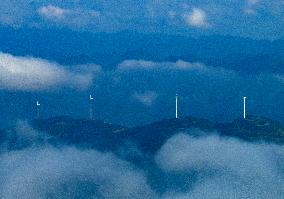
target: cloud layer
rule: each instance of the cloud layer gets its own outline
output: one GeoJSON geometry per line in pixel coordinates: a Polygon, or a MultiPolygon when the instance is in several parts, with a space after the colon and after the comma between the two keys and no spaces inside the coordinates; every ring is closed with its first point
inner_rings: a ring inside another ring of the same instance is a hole
{"type": "Polygon", "coordinates": [[[171,173],[197,173],[197,178],[194,186],[185,193],[172,193],[166,194],[166,198],[271,198],[280,198],[284,195],[282,185],[284,181],[283,169],[284,167],[283,163],[277,164],[283,160],[284,147],[280,146],[244,143],[233,139],[222,139],[215,136],[200,138],[194,138],[184,134],[178,134],[167,141],[156,156],[156,163],[164,170],[171,173]]]}
{"type": "Polygon", "coordinates": [[[65,146],[58,143],[57,147],[51,146],[48,139],[51,137],[42,132],[36,131],[26,122],[20,121],[13,132],[9,131],[5,132],[6,139],[0,145],[0,197],[9,199],[20,198],[38,199],[43,198],[111,198],[138,198],[156,198],[155,192],[151,190],[144,172],[135,168],[134,166],[111,153],[105,153],[92,149],[80,149],[75,146],[65,146]]]}
{"type": "MultiPolygon", "coordinates": [[[[4,53],[0,53],[0,89],[11,90],[25,90],[30,91],[35,90],[39,90],[62,87],[71,88],[85,89],[91,85],[93,76],[92,72],[82,72],[68,71],[64,66],[44,60],[36,58],[28,57],[19,57],[4,53]]],[[[98,71],[100,69],[96,66],[98,71]]]]}
{"type": "Polygon", "coordinates": [[[147,184],[145,176],[139,171],[132,168],[130,164],[121,160],[110,154],[105,154],[92,150],[88,150],[82,151],[75,148],[68,148],[58,149],[50,147],[44,148],[34,148],[25,150],[6,153],[1,155],[0,172],[0,183],[1,197],[9,199],[16,198],[46,198],[50,197],[55,198],[142,198],[153,198],[153,193],[147,184]]]}
{"type": "Polygon", "coordinates": [[[193,137],[189,135],[198,129],[189,129],[184,133],[179,133],[168,139],[155,154],[144,154],[138,147],[141,161],[131,163],[124,159],[126,153],[133,152],[133,147],[131,143],[121,146],[120,152],[115,156],[116,151],[101,152],[91,148],[85,148],[57,143],[56,147],[50,144],[46,134],[35,130],[25,122],[19,122],[14,134],[8,131],[5,134],[18,140],[15,144],[23,148],[15,147],[5,148],[6,141],[0,145],[0,198],[27,198],[31,199],[50,198],[132,198],[136,199],[145,198],[153,199],[182,198],[272,198],[278,199],[283,198],[284,168],[284,146],[269,144],[244,142],[233,138],[224,138],[212,135],[208,136],[205,131],[202,137],[193,137]],[[21,144],[29,141],[27,145],[21,144]],[[120,154],[121,150],[125,152],[120,154]]]}
{"type": "Polygon", "coordinates": [[[141,32],[158,32],[188,35],[189,33],[200,34],[212,34],[233,35],[257,38],[264,38],[268,39],[283,38],[283,29],[281,28],[283,24],[283,3],[280,1],[271,1],[267,0],[257,1],[234,1],[230,2],[220,1],[209,2],[188,0],[174,1],[170,0],[160,1],[152,1],[134,2],[129,0],[123,1],[98,1],[96,2],[89,0],[82,2],[75,1],[67,2],[56,2],[51,0],[37,1],[30,2],[29,0],[25,0],[18,2],[3,0],[0,5],[0,24],[16,27],[23,27],[27,26],[32,27],[49,28],[54,26],[67,27],[78,31],[105,32],[126,30],[125,29],[141,32]],[[207,27],[212,24],[214,24],[213,28],[205,29],[199,27],[207,27]]]}
{"type": "Polygon", "coordinates": [[[206,69],[206,68],[203,64],[199,63],[194,63],[186,62],[182,60],[179,60],[175,62],[156,62],[144,60],[125,60],[117,66],[118,71],[127,71],[144,70],[148,71],[153,70],[159,71],[160,70],[185,70],[183,71],[192,70],[201,70],[199,71],[206,69]]]}

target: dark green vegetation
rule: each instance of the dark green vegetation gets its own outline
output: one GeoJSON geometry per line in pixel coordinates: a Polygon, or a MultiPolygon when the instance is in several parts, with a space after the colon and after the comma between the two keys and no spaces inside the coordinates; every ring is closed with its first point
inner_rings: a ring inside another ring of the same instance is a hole
{"type": "Polygon", "coordinates": [[[123,127],[118,125],[110,124],[98,120],[76,119],[69,117],[57,117],[44,120],[35,120],[31,122],[32,127],[39,131],[44,132],[53,137],[55,141],[59,142],[62,144],[74,145],[73,144],[86,147],[94,147],[101,150],[112,150],[123,141],[123,137],[118,134],[126,129],[123,127]]]}
{"type": "Polygon", "coordinates": [[[274,121],[266,118],[250,116],[246,120],[242,119],[238,119],[232,122],[233,123],[223,124],[219,124],[218,127],[218,131],[223,135],[235,137],[248,141],[253,141],[251,142],[258,141],[279,144],[283,144],[284,142],[284,125],[279,122],[274,121]]]}
{"type": "MultiPolygon", "coordinates": [[[[284,125],[279,122],[273,121],[269,119],[260,117],[250,116],[246,120],[238,119],[230,123],[221,124],[217,124],[205,119],[199,119],[191,117],[187,117],[176,119],[167,119],[149,124],[144,126],[128,128],[113,124],[109,124],[102,121],[82,119],[74,119],[70,117],[59,117],[41,120],[35,120],[28,123],[39,135],[32,134],[32,138],[24,136],[26,132],[22,132],[19,137],[19,127],[13,127],[1,131],[0,136],[1,144],[5,143],[10,149],[22,148],[36,141],[30,139],[36,139],[37,143],[46,142],[56,145],[74,145],[85,148],[95,148],[104,151],[119,151],[126,147],[134,151],[137,149],[141,150],[147,154],[153,154],[162,146],[164,142],[176,133],[186,133],[192,136],[196,136],[217,135],[227,137],[231,137],[251,142],[262,142],[280,144],[284,144],[284,125]]],[[[31,131],[31,129],[20,129],[20,131],[31,131]]]]}
{"type": "Polygon", "coordinates": [[[39,147],[52,145],[54,147],[60,148],[65,146],[69,146],[84,150],[95,149],[104,152],[110,152],[116,155],[122,159],[130,162],[138,168],[145,171],[149,180],[149,184],[161,193],[168,188],[173,188],[177,190],[184,191],[195,182],[195,173],[171,176],[160,170],[155,162],[155,155],[167,140],[178,133],[185,133],[195,137],[211,135],[217,135],[225,138],[236,138],[248,142],[284,144],[284,127],[281,123],[265,118],[249,116],[246,120],[242,119],[237,119],[231,123],[221,124],[217,124],[205,119],[199,119],[191,117],[187,117],[176,119],[166,119],[143,126],[128,128],[113,124],[109,124],[102,121],[82,119],[74,119],[70,117],[59,117],[40,120],[34,120],[28,123],[21,123],[13,127],[0,131],[0,147],[7,151],[20,150],[31,147],[39,147]],[[188,177],[189,174],[191,179],[190,183],[183,183],[188,177]]]}

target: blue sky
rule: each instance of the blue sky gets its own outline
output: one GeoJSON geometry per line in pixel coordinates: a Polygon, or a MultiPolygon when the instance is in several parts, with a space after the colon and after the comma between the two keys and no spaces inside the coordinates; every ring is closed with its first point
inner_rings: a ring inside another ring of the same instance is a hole
{"type": "Polygon", "coordinates": [[[113,32],[125,30],[130,30],[140,32],[160,32],[170,34],[177,34],[186,35],[195,34],[199,35],[214,34],[230,35],[248,37],[260,39],[274,39],[283,38],[284,12],[284,2],[280,0],[276,1],[262,0],[238,0],[222,1],[218,0],[212,1],[207,0],[199,1],[186,0],[177,1],[173,0],[153,1],[143,1],[117,0],[99,1],[87,0],[83,1],[75,0],[66,1],[28,0],[14,1],[8,0],[2,0],[0,4],[0,23],[4,25],[11,26],[15,28],[26,27],[47,28],[56,27],[69,28],[78,31],[103,32],[113,32]]]}

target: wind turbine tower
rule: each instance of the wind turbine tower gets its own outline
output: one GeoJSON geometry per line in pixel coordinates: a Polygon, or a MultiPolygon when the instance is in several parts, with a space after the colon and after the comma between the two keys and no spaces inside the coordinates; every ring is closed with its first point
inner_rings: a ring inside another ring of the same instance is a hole
{"type": "Polygon", "coordinates": [[[94,99],[91,94],[89,97],[89,116],[92,121],[93,119],[93,111],[94,113],[93,108],[94,104],[93,101],[94,103],[94,99]]]}
{"type": "Polygon", "coordinates": [[[243,104],[244,108],[243,106],[244,109],[243,112],[244,110],[243,115],[244,119],[246,119],[246,98],[248,97],[243,97],[243,104]]]}
{"type": "Polygon", "coordinates": [[[178,94],[176,94],[176,105],[175,118],[178,119],[178,94]]]}
{"type": "Polygon", "coordinates": [[[36,105],[37,117],[37,119],[40,119],[40,107],[41,105],[37,99],[36,105]]]}

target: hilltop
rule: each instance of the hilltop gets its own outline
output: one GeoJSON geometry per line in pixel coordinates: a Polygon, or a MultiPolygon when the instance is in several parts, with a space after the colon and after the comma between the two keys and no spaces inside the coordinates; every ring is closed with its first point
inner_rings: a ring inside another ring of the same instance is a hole
{"type": "MultiPolygon", "coordinates": [[[[205,119],[200,119],[192,117],[187,117],[176,119],[166,119],[142,126],[131,128],[124,127],[119,125],[106,123],[98,120],[76,119],[69,117],[59,117],[37,120],[29,121],[31,128],[39,132],[43,132],[47,137],[48,142],[55,145],[61,144],[72,145],[76,145],[81,147],[94,148],[104,151],[112,151],[119,150],[123,147],[130,147],[129,143],[133,144],[141,150],[151,154],[158,150],[163,144],[168,139],[176,133],[185,133],[194,136],[218,135],[220,136],[237,138],[249,142],[262,142],[280,144],[284,144],[284,125],[279,122],[267,118],[250,116],[246,119],[237,119],[230,123],[215,123],[205,119]]],[[[18,127],[11,127],[0,131],[0,139],[1,143],[6,143],[11,149],[21,141],[17,136],[18,127]]],[[[26,144],[20,144],[21,148],[26,144]]]]}
{"type": "Polygon", "coordinates": [[[279,122],[266,118],[254,116],[248,116],[247,119],[237,119],[232,122],[233,123],[222,124],[218,124],[217,127],[218,131],[223,135],[235,137],[251,142],[255,141],[270,142],[268,143],[283,144],[284,142],[284,125],[279,122]]]}

